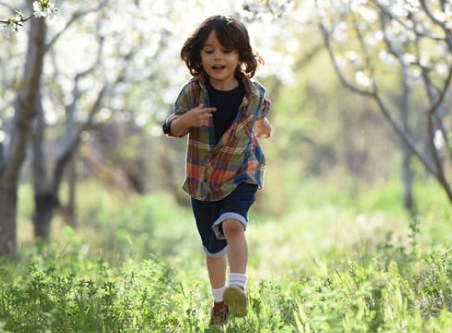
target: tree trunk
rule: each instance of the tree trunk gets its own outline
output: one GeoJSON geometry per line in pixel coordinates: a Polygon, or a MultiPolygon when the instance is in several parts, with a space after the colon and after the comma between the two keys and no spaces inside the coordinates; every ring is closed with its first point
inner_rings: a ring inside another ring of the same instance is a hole
{"type": "Polygon", "coordinates": [[[44,114],[41,102],[41,94],[38,92],[35,104],[35,108],[36,120],[34,124],[31,143],[33,155],[32,168],[34,191],[34,195],[35,209],[33,217],[34,231],[35,237],[44,239],[48,239],[50,236],[50,225],[53,215],[54,207],[58,204],[57,199],[51,190],[48,178],[46,163],[46,156],[44,147],[45,137],[45,123],[44,114]]]}
{"type": "MultiPolygon", "coordinates": [[[[39,19],[34,19],[30,21],[28,45],[25,65],[20,87],[16,95],[14,106],[15,111],[12,129],[10,135],[10,143],[7,148],[5,162],[0,175],[0,256],[5,255],[13,255],[17,254],[17,236],[16,232],[17,224],[17,201],[19,177],[21,168],[26,155],[27,146],[31,133],[32,124],[35,114],[35,102],[39,88],[43,65],[43,61],[45,52],[45,41],[46,25],[45,20],[39,19]]],[[[33,0],[28,0],[29,9],[32,7],[33,0]]]]}
{"type": "Polygon", "coordinates": [[[13,256],[17,254],[17,248],[16,221],[16,211],[15,207],[17,206],[17,188],[10,189],[3,187],[3,181],[0,187],[0,212],[1,216],[0,223],[0,256],[6,255],[13,256]]]}
{"type": "Polygon", "coordinates": [[[411,165],[411,160],[413,155],[409,149],[406,145],[402,143],[403,147],[402,148],[403,160],[402,164],[403,182],[403,198],[404,206],[407,211],[411,216],[415,216],[416,210],[413,195],[413,188],[414,178],[413,171],[411,165]]]}
{"type": "Polygon", "coordinates": [[[35,193],[34,201],[35,199],[35,212],[33,217],[34,227],[34,231],[35,237],[43,239],[48,239],[50,236],[50,223],[52,219],[55,208],[58,205],[54,193],[48,191],[46,192],[35,193]]]}
{"type": "Polygon", "coordinates": [[[70,226],[75,229],[77,226],[76,203],[76,186],[77,182],[76,163],[76,157],[75,159],[76,154],[75,153],[70,162],[68,170],[68,202],[65,208],[65,215],[66,223],[70,226]]]}
{"type": "MultiPolygon", "coordinates": [[[[414,176],[411,164],[413,154],[408,145],[401,139],[402,165],[403,191],[403,201],[404,207],[409,214],[413,217],[416,215],[416,208],[413,194],[414,176]]],[[[409,98],[411,93],[411,89],[408,80],[409,75],[407,65],[402,61],[400,61],[402,83],[401,108],[402,125],[405,132],[411,135],[410,124],[409,120],[410,116],[409,98]]]]}

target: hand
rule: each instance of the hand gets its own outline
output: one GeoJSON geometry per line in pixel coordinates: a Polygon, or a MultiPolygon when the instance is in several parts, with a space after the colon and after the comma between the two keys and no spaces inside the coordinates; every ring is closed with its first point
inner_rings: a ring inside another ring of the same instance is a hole
{"type": "Polygon", "coordinates": [[[204,108],[203,104],[200,104],[199,106],[188,111],[184,114],[176,118],[171,124],[171,135],[181,137],[186,135],[191,127],[198,127],[209,124],[209,119],[212,118],[212,113],[217,109],[212,107],[210,108],[204,108]]]}
{"type": "Polygon", "coordinates": [[[256,121],[255,126],[256,137],[259,138],[262,136],[265,138],[269,138],[271,136],[272,126],[270,122],[269,122],[267,118],[265,118],[256,121]]]}
{"type": "Polygon", "coordinates": [[[199,106],[190,110],[185,114],[182,117],[186,127],[188,128],[191,127],[207,126],[209,124],[209,120],[213,117],[212,112],[216,111],[216,108],[212,107],[208,108],[205,108],[203,104],[200,104],[199,106]]]}

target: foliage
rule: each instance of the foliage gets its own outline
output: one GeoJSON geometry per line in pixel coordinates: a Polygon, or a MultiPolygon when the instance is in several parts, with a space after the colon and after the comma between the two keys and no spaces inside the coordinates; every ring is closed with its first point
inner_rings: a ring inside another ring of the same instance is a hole
{"type": "Polygon", "coordinates": [[[155,332],[154,328],[169,326],[175,321],[178,299],[168,302],[168,298],[177,293],[180,287],[176,282],[173,271],[161,261],[154,259],[142,263],[139,268],[132,262],[116,267],[112,267],[101,259],[87,261],[74,255],[69,255],[62,257],[33,257],[17,270],[13,268],[13,263],[2,267],[1,305],[0,314],[6,331],[25,332],[44,332],[49,330],[63,332],[107,332],[111,331],[132,332],[142,331],[155,332]]]}
{"type": "MultiPolygon", "coordinates": [[[[58,247],[46,245],[38,248],[26,248],[20,261],[3,260],[0,267],[0,332],[39,332],[54,331],[79,332],[218,332],[217,328],[207,328],[210,303],[207,286],[200,284],[202,266],[192,252],[190,260],[182,260],[171,268],[167,259],[152,256],[146,260],[120,259],[105,261],[102,257],[89,255],[73,243],[61,251],[58,247]]],[[[249,282],[249,316],[245,319],[232,319],[223,331],[230,332],[397,332],[404,331],[412,333],[449,332],[452,322],[452,260],[448,254],[435,251],[416,253],[382,240],[375,252],[363,254],[359,245],[352,245],[348,250],[348,256],[343,256],[338,260],[325,253],[306,259],[304,263],[273,272],[273,278],[257,278],[258,274],[249,282]]],[[[66,232],[63,238],[72,239],[76,235],[66,232]]],[[[286,244],[295,250],[298,243],[286,244]]],[[[275,222],[268,221],[272,228],[276,227],[275,222]]]]}
{"type": "MultiPolygon", "coordinates": [[[[419,189],[419,195],[429,195],[429,201],[416,222],[394,209],[393,197],[397,194],[396,186],[384,186],[365,190],[366,196],[349,197],[330,181],[319,179],[317,185],[312,178],[302,189],[297,189],[292,210],[277,218],[272,218],[255,211],[251,212],[248,236],[250,250],[249,281],[249,316],[245,319],[231,319],[224,332],[373,332],[448,333],[452,324],[452,260],[446,248],[450,246],[451,213],[444,197],[435,184],[426,183],[419,189]],[[333,186],[318,186],[327,182],[333,186]]],[[[83,213],[77,232],[68,227],[54,228],[54,242],[49,244],[22,243],[21,258],[0,261],[0,332],[44,332],[48,331],[87,332],[219,332],[214,328],[207,327],[211,299],[201,250],[190,210],[177,205],[170,195],[162,193],[143,197],[127,197],[88,183],[84,185],[83,213]]],[[[26,190],[21,192],[24,197],[30,195],[26,190]]],[[[20,211],[30,210],[25,206],[20,211]]]]}
{"type": "MultiPolygon", "coordinates": [[[[449,24],[452,7],[452,3],[448,0],[437,3],[433,1],[397,1],[393,3],[378,0],[366,1],[324,1],[316,0],[316,8],[325,45],[341,83],[352,91],[375,102],[383,116],[403,142],[405,162],[414,157],[423,164],[426,170],[436,178],[452,203],[452,191],[449,184],[447,166],[451,159],[451,152],[448,146],[450,129],[447,118],[447,103],[450,93],[450,84],[452,77],[452,37],[449,24]],[[398,85],[388,84],[389,76],[398,85]]],[[[412,171],[406,162],[404,168],[405,179],[412,178],[412,171]]],[[[404,187],[410,187],[409,180],[404,187]]]]}

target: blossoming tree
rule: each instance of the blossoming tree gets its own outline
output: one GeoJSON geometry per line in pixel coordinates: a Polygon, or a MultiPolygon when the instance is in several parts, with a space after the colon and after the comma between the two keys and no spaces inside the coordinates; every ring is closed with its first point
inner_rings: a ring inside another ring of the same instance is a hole
{"type": "Polygon", "coordinates": [[[343,1],[315,0],[316,8],[325,45],[340,81],[352,91],[374,101],[384,117],[402,140],[404,155],[403,163],[406,207],[415,213],[411,189],[414,175],[412,161],[419,161],[428,173],[433,175],[443,189],[448,199],[452,205],[452,191],[448,172],[452,160],[450,115],[451,111],[449,107],[451,95],[450,86],[452,78],[452,2],[448,0],[437,1],[429,0],[363,0],[343,1]]]}
{"type": "Polygon", "coordinates": [[[5,146],[4,141],[0,142],[0,217],[0,255],[13,255],[17,253],[16,234],[16,222],[18,191],[18,184],[20,172],[26,153],[26,148],[32,131],[32,122],[35,116],[35,105],[38,95],[45,51],[46,22],[42,19],[30,20],[34,17],[39,18],[53,16],[57,11],[52,2],[48,0],[39,0],[37,1],[28,1],[29,8],[33,9],[33,14],[26,18],[21,10],[17,10],[15,15],[9,18],[1,20],[1,29],[9,35],[13,31],[17,31],[24,22],[30,21],[29,38],[26,57],[21,86],[17,90],[14,105],[15,114],[12,124],[13,128],[8,146],[5,146]]]}
{"type": "MultiPolygon", "coordinates": [[[[8,101],[0,100],[0,107],[7,110],[0,115],[0,234],[0,254],[16,254],[16,220],[18,179],[27,149],[32,151],[32,160],[35,209],[33,216],[35,235],[42,237],[48,236],[50,221],[55,210],[59,205],[59,189],[64,171],[82,137],[86,137],[96,115],[101,111],[97,121],[103,121],[115,113],[134,119],[138,123],[144,123],[153,117],[158,117],[158,110],[149,110],[152,100],[163,100],[161,85],[165,83],[156,74],[162,67],[162,61],[169,67],[171,62],[179,62],[178,56],[168,56],[171,36],[183,34],[176,29],[184,29],[170,25],[167,13],[172,9],[172,1],[163,1],[158,4],[123,1],[104,1],[81,4],[77,1],[67,1],[61,4],[58,20],[52,22],[52,29],[47,33],[46,21],[37,17],[48,17],[56,13],[56,8],[46,1],[47,7],[37,6],[28,0],[29,10],[33,15],[27,16],[18,14],[11,18],[2,20],[2,30],[10,37],[11,47],[26,34],[15,33],[28,23],[28,46],[22,78],[13,75],[23,67],[20,61],[23,50],[18,51],[15,57],[2,48],[0,54],[11,61],[6,68],[9,77],[0,79],[8,85],[0,91],[8,101]],[[56,158],[52,173],[48,173],[44,132],[47,122],[53,117],[66,126],[56,158]],[[123,8],[121,12],[117,12],[117,6],[123,8]],[[15,97],[13,102],[11,96],[14,92],[15,97]]],[[[175,69],[167,82],[176,74],[175,69]]]]}

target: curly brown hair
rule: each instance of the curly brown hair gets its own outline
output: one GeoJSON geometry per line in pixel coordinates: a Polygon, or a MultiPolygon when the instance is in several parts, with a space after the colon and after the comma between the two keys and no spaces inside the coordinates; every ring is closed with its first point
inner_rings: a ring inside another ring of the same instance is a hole
{"type": "Polygon", "coordinates": [[[181,58],[186,64],[190,72],[194,76],[198,75],[203,72],[203,68],[201,64],[201,57],[200,52],[205,42],[212,31],[215,31],[217,37],[222,46],[231,50],[237,50],[240,63],[235,72],[242,72],[249,78],[253,77],[258,68],[265,62],[258,53],[253,51],[251,46],[248,32],[245,26],[239,21],[230,16],[216,15],[208,18],[188,37],[181,50],[181,58]]]}

